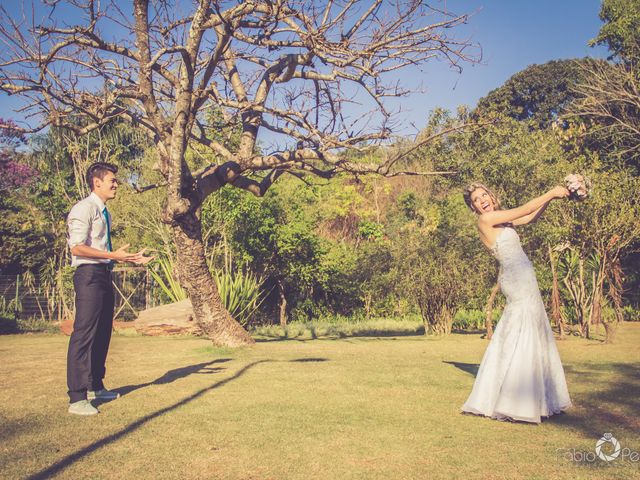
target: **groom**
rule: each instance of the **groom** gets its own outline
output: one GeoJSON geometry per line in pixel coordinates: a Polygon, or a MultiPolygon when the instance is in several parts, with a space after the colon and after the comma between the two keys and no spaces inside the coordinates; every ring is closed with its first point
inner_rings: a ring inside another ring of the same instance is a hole
{"type": "Polygon", "coordinates": [[[69,413],[80,415],[93,415],[99,412],[88,400],[112,400],[118,398],[119,394],[106,389],[103,383],[106,358],[112,331],[114,303],[114,295],[111,273],[115,262],[129,262],[141,265],[148,263],[153,257],[143,257],[144,249],[136,253],[126,252],[127,245],[113,251],[111,241],[111,217],[105,204],[115,197],[118,186],[117,167],[109,163],[98,162],[91,165],[86,174],[87,183],[91,189],[91,194],[73,206],[68,216],[68,243],[72,256],[72,266],[77,267],[73,279],[76,296],[76,308],[73,332],[70,339],[67,360],[67,373],[68,393],[70,400],[69,413]]]}

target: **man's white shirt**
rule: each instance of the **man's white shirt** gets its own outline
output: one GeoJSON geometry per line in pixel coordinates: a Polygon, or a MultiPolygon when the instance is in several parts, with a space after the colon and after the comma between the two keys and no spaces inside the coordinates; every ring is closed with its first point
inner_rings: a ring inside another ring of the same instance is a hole
{"type": "MultiPolygon", "coordinates": [[[[103,212],[105,205],[98,195],[92,192],[89,196],[74,205],[71,210],[67,218],[68,232],[68,242],[69,248],[83,244],[96,249],[104,251],[108,251],[108,227],[103,212]]],[[[85,264],[91,264],[110,263],[109,259],[98,259],[72,255],[72,266],[77,266],[85,264]]],[[[109,224],[111,224],[111,217],[109,213],[109,224]]]]}

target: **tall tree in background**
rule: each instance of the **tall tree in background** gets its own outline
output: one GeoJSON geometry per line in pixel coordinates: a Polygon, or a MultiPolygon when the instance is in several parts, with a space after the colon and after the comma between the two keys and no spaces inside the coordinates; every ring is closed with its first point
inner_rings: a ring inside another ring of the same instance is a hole
{"type": "Polygon", "coordinates": [[[580,81],[583,71],[581,67],[587,60],[555,60],[539,65],[532,65],[513,75],[501,86],[480,99],[474,112],[476,116],[499,115],[505,115],[519,121],[530,121],[532,126],[539,129],[549,127],[564,111],[576,97],[575,84],[580,81]]]}
{"type": "Polygon", "coordinates": [[[2,10],[0,33],[4,46],[0,55],[0,88],[7,93],[20,95],[30,101],[27,111],[42,118],[42,123],[24,131],[37,131],[49,125],[68,128],[81,136],[121,118],[147,131],[156,148],[168,200],[162,218],[172,229],[178,253],[178,274],[191,299],[199,325],[215,343],[232,346],[253,343],[249,335],[223,308],[204,256],[200,216],[201,203],[210,194],[228,184],[261,196],[285,170],[299,176],[309,173],[328,179],[340,173],[394,175],[429,172],[405,172],[398,166],[401,155],[383,158],[373,164],[345,160],[341,152],[388,139],[397,125],[386,101],[409,93],[397,80],[397,71],[440,57],[455,66],[468,59],[469,43],[446,36],[450,29],[466,21],[466,17],[431,8],[418,0],[392,2],[255,0],[246,2],[207,0],[184,2],[134,0],[129,4],[119,1],[52,1],[36,10],[43,20],[32,18],[14,19],[2,10]],[[220,110],[227,125],[241,124],[240,142],[235,146],[214,136],[204,114],[212,108],[220,110]],[[184,158],[188,148],[195,143],[208,148],[211,164],[193,172],[184,158]],[[268,154],[259,153],[256,144],[260,130],[268,130],[283,142],[268,154]],[[350,113],[347,106],[361,104],[350,113]]]}
{"type": "Polygon", "coordinates": [[[594,60],[582,66],[582,81],[578,82],[575,89],[578,98],[570,112],[571,116],[588,120],[592,125],[587,134],[601,142],[600,148],[605,149],[625,162],[640,169],[640,0],[603,0],[600,16],[604,23],[598,35],[591,43],[605,45],[610,49],[612,63],[600,60],[594,60]]]}
{"type": "Polygon", "coordinates": [[[590,45],[606,45],[611,53],[610,60],[621,60],[625,63],[634,65],[637,67],[640,61],[640,0],[603,0],[600,13],[600,18],[604,23],[599,32],[598,36],[590,42],[590,45]]]}

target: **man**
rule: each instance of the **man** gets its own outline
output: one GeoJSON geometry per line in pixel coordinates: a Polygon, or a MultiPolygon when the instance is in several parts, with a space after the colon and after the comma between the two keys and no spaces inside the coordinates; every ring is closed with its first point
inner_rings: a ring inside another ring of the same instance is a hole
{"type": "Polygon", "coordinates": [[[80,415],[93,415],[99,413],[89,400],[113,400],[119,397],[118,393],[107,390],[103,384],[106,358],[112,331],[114,303],[114,296],[111,273],[114,262],[128,262],[143,265],[149,262],[153,257],[143,257],[144,249],[136,253],[127,253],[128,244],[112,252],[110,231],[111,227],[111,217],[106,207],[108,201],[115,198],[118,182],[115,176],[117,169],[115,165],[100,162],[92,164],[87,171],[86,178],[92,192],[89,196],[74,205],[68,216],[69,244],[72,256],[72,266],[77,267],[73,278],[76,295],[76,309],[74,326],[69,345],[67,361],[67,380],[70,400],[69,413],[80,415]]]}

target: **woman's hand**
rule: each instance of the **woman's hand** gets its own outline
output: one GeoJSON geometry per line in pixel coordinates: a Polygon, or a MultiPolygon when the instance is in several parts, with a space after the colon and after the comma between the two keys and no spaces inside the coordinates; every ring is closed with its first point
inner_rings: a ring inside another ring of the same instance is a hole
{"type": "Polygon", "coordinates": [[[570,193],[568,189],[560,185],[555,187],[550,191],[555,199],[560,199],[569,197],[570,193]]]}

